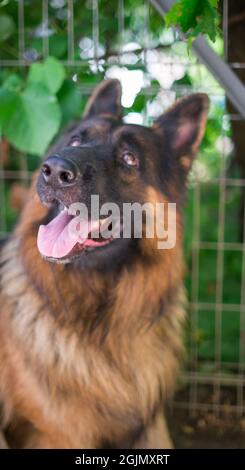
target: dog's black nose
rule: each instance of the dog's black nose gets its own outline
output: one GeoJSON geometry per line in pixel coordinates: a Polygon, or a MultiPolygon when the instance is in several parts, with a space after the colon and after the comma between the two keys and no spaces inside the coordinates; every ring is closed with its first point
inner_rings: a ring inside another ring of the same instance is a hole
{"type": "Polygon", "coordinates": [[[56,187],[62,187],[69,186],[75,183],[77,176],[77,169],[75,164],[71,161],[55,155],[56,156],[50,156],[43,164],[41,168],[42,174],[46,183],[48,183],[56,187]]]}

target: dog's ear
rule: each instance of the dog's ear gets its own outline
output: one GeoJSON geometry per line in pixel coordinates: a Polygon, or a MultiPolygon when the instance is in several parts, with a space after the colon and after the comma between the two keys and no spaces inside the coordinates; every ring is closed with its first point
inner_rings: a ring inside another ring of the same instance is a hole
{"type": "Polygon", "coordinates": [[[197,93],[188,96],[177,101],[173,106],[157,119],[153,126],[153,128],[158,134],[163,136],[165,142],[167,147],[174,156],[185,171],[189,171],[196,153],[203,137],[205,129],[209,105],[209,100],[207,94],[197,93]]]}
{"type": "Polygon", "coordinates": [[[119,81],[115,79],[104,80],[99,86],[98,85],[92,95],[89,99],[86,106],[84,113],[84,118],[90,118],[95,116],[104,115],[111,115],[119,119],[120,119],[122,114],[121,101],[121,93],[122,95],[121,85],[119,81]]]}

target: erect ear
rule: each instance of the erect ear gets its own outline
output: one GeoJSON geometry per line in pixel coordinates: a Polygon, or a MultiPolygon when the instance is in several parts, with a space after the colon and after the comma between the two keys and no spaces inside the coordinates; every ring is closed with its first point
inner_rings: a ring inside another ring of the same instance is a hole
{"type": "Polygon", "coordinates": [[[168,110],[161,116],[157,120],[154,124],[153,127],[158,134],[162,134],[167,145],[177,159],[184,170],[187,171],[191,168],[191,165],[203,137],[205,129],[209,105],[209,99],[206,94],[199,93],[190,95],[179,100],[168,110]]]}
{"type": "Polygon", "coordinates": [[[122,114],[121,101],[121,96],[122,92],[120,82],[115,79],[110,79],[108,80],[104,80],[95,90],[89,99],[86,106],[84,113],[84,117],[88,118],[100,115],[112,115],[120,120],[122,114]]]}

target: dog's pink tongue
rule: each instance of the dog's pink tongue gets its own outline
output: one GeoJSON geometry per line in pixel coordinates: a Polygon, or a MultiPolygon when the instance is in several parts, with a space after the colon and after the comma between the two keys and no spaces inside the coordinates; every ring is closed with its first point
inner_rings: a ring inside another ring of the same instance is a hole
{"type": "MultiPolygon", "coordinates": [[[[82,244],[87,238],[92,228],[90,223],[86,221],[81,222],[80,216],[74,217],[70,215],[65,209],[46,226],[42,225],[39,228],[37,242],[38,248],[41,254],[48,257],[61,258],[67,255],[78,242],[82,244]]],[[[95,221],[92,225],[96,225],[100,221],[95,221]]]]}
{"type": "Polygon", "coordinates": [[[64,236],[64,232],[67,232],[67,228],[72,220],[74,220],[72,216],[68,214],[68,212],[64,210],[57,216],[46,226],[42,225],[39,228],[37,242],[38,248],[41,254],[45,256],[52,257],[62,257],[71,250],[77,241],[75,237],[70,237],[68,232],[67,236],[64,236]]]}

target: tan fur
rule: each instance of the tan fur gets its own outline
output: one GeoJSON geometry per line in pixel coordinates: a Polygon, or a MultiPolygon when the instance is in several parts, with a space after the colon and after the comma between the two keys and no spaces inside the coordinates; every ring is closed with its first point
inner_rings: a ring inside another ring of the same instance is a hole
{"type": "MultiPolygon", "coordinates": [[[[182,275],[181,249],[160,255],[157,251],[155,263],[147,270],[138,264],[130,271],[126,270],[116,285],[113,279],[105,280],[98,275],[88,281],[85,274],[79,273],[74,277],[63,265],[51,265],[43,260],[37,252],[35,231],[32,226],[45,212],[33,190],[20,223],[11,239],[2,250],[0,336],[1,340],[0,393],[9,409],[6,425],[10,427],[9,435],[14,444],[19,430],[25,421],[33,424],[20,445],[27,447],[97,447],[104,435],[108,441],[118,440],[127,446],[127,432],[128,422],[137,428],[139,420],[152,428],[151,418],[158,403],[160,389],[165,397],[171,395],[182,347],[180,339],[183,319],[182,292],[179,286],[182,275]],[[104,340],[102,325],[89,334],[83,330],[82,323],[74,328],[76,309],[70,307],[75,293],[84,299],[80,316],[87,315],[96,308],[96,299],[101,291],[109,293],[112,288],[116,289],[116,296],[108,316],[109,330],[104,340]],[[176,285],[175,301],[168,306],[168,310],[154,322],[154,313],[161,294],[176,285]],[[161,255],[168,267],[164,274],[161,255]],[[93,284],[93,291],[88,287],[93,284]]],[[[164,445],[169,445],[170,439],[166,437],[164,445]]],[[[151,199],[155,196],[152,188],[151,199]]]]}

